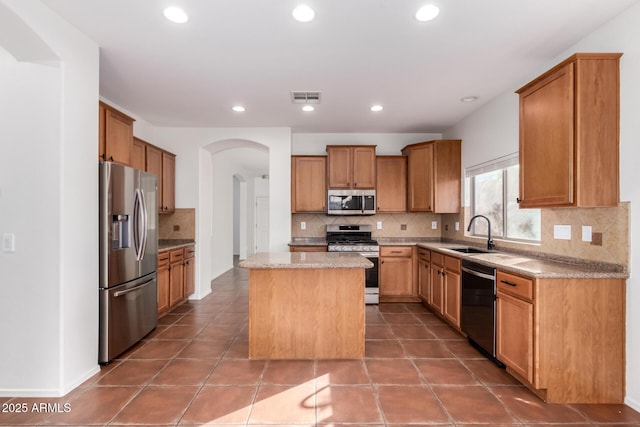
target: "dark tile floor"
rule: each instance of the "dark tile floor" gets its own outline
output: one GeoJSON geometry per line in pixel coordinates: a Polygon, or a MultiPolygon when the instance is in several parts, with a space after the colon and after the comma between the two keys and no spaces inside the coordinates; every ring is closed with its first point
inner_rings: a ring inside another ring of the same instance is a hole
{"type": "Polygon", "coordinates": [[[480,425],[496,427],[517,426],[537,427],[548,426],[640,426],[640,414],[623,405],[546,405],[500,369],[482,357],[458,334],[420,304],[385,304],[367,307],[366,358],[362,360],[260,361],[247,360],[247,270],[233,269],[214,281],[212,294],[200,301],[186,303],[161,319],[158,328],[148,337],[67,396],[53,399],[0,398],[3,408],[25,402],[30,409],[26,414],[0,412],[0,425],[144,425],[165,426],[188,425],[290,425],[303,426],[328,425],[398,425],[462,426],[480,425]],[[46,412],[32,411],[33,403],[50,405],[46,412]],[[59,408],[60,413],[51,413],[51,408],[59,408]]]}

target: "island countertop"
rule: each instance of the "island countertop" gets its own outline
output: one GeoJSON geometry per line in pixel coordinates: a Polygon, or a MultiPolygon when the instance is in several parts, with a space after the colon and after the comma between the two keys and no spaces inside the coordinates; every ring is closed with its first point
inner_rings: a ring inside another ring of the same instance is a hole
{"type": "Polygon", "coordinates": [[[356,269],[373,268],[373,263],[363,256],[355,253],[315,252],[275,252],[273,253],[259,253],[254,255],[239,263],[239,267],[250,269],[312,269],[316,268],[329,269],[356,269]]]}

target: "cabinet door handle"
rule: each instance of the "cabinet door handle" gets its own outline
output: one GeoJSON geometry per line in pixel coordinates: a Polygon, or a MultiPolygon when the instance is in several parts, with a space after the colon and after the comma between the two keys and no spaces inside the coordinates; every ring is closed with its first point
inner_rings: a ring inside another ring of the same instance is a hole
{"type": "Polygon", "coordinates": [[[516,197],[516,200],[517,204],[520,204],[521,200],[519,197],[516,197]]]}
{"type": "Polygon", "coordinates": [[[109,159],[109,161],[114,161],[113,156],[110,156],[109,159]]]}
{"type": "Polygon", "coordinates": [[[518,285],[516,284],[508,281],[502,280],[501,279],[501,283],[505,284],[509,286],[515,287],[518,285]]]}

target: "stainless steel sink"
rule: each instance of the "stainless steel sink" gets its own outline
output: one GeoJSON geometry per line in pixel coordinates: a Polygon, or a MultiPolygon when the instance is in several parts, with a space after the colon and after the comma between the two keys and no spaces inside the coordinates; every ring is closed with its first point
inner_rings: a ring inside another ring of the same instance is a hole
{"type": "Polygon", "coordinates": [[[461,247],[459,248],[445,248],[447,249],[455,251],[462,253],[489,253],[489,251],[476,248],[472,247],[461,247]]]}

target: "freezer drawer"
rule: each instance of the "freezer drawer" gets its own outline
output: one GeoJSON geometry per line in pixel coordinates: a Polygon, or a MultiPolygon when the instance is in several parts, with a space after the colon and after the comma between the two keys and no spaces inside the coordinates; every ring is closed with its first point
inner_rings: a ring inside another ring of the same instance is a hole
{"type": "Polygon", "coordinates": [[[136,343],[155,328],[157,324],[157,276],[155,272],[140,279],[112,288],[99,290],[100,317],[99,322],[99,363],[107,363],[136,343]]]}

